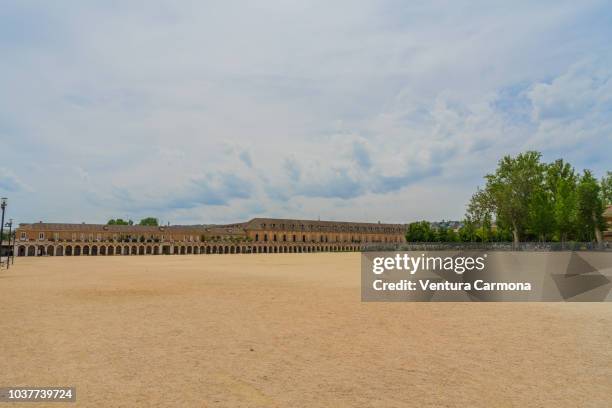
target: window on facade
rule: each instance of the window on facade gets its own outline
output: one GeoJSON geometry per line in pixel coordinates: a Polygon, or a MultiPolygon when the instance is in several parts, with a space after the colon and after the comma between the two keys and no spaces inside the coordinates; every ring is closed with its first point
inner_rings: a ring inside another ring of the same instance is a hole
{"type": "Polygon", "coordinates": [[[275,233],[273,236],[273,241],[276,242],[277,240],[277,236],[275,233]]]}
{"type": "Polygon", "coordinates": [[[97,234],[97,241],[101,241],[102,239],[102,235],[101,234],[97,234]]]}
{"type": "Polygon", "coordinates": [[[258,242],[259,240],[259,235],[257,234],[255,234],[255,241],[258,242]]]}
{"type": "Polygon", "coordinates": [[[118,237],[117,234],[114,234],[113,236],[113,240],[116,241],[117,241],[118,237]]]}
{"type": "Polygon", "coordinates": [[[59,233],[57,232],[54,233],[54,238],[55,240],[59,240],[59,233]]]}
{"type": "Polygon", "coordinates": [[[89,234],[89,241],[93,241],[93,234],[89,234]]]}
{"type": "Polygon", "coordinates": [[[23,240],[26,240],[27,237],[26,232],[21,232],[21,238],[19,239],[23,240]]]}
{"type": "Polygon", "coordinates": [[[305,242],[306,242],[306,237],[304,234],[302,237],[302,241],[305,242]]]}
{"type": "Polygon", "coordinates": [[[292,238],[293,242],[296,242],[296,235],[294,234],[292,238]]]}
{"type": "Polygon", "coordinates": [[[264,234],[264,241],[268,241],[268,235],[266,234],[264,234]]]}
{"type": "Polygon", "coordinates": [[[283,237],[283,241],[286,241],[286,236],[284,233],[283,237]]]}
{"type": "Polygon", "coordinates": [[[85,240],[85,236],[84,233],[81,233],[80,236],[80,240],[83,241],[85,240]]]}
{"type": "Polygon", "coordinates": [[[45,233],[41,232],[39,234],[39,240],[44,240],[45,235],[43,234],[45,233]]]}

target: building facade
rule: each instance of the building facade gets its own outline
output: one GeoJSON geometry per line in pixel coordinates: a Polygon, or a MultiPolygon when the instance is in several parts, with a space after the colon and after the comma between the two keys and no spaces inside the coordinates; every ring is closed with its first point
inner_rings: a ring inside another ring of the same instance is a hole
{"type": "Polygon", "coordinates": [[[256,218],[244,223],[209,226],[157,226],[43,223],[21,224],[16,231],[15,254],[19,256],[57,256],[164,255],[252,253],[290,253],[344,251],[359,251],[369,244],[405,242],[406,225],[400,224],[363,223],[256,218]]]}

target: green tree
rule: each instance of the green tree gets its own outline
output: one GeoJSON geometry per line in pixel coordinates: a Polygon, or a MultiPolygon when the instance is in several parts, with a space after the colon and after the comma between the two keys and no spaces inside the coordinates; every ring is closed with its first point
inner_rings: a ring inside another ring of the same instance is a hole
{"type": "Polygon", "coordinates": [[[459,241],[459,237],[456,231],[451,228],[449,228],[447,232],[446,239],[447,237],[446,242],[457,242],[459,241]]]}
{"type": "Polygon", "coordinates": [[[470,219],[465,219],[462,226],[459,230],[458,234],[460,242],[472,242],[476,241],[478,237],[476,233],[477,229],[474,223],[470,219]]]}
{"type": "Polygon", "coordinates": [[[409,242],[432,242],[435,237],[434,231],[432,231],[430,223],[426,221],[422,221],[418,222],[414,222],[409,224],[406,234],[406,240],[409,242]]]}
{"type": "Polygon", "coordinates": [[[576,178],[573,174],[572,176],[558,181],[555,194],[554,205],[555,229],[559,239],[563,243],[575,234],[577,222],[577,207],[576,178]]]}
{"type": "Polygon", "coordinates": [[[433,240],[437,242],[448,242],[448,229],[445,225],[440,225],[434,232],[434,238],[433,240]]]}
{"type": "Polygon", "coordinates": [[[601,180],[601,196],[604,207],[612,205],[612,171],[607,171],[607,173],[601,180]]]}
{"type": "Polygon", "coordinates": [[[541,242],[545,242],[549,236],[553,233],[555,226],[555,218],[554,205],[551,192],[541,186],[541,188],[537,188],[533,193],[529,204],[528,221],[528,228],[541,242]]]}
{"type": "Polygon", "coordinates": [[[157,226],[159,225],[158,220],[157,218],[151,217],[146,217],[148,218],[141,219],[139,223],[139,225],[144,226],[157,226]]]}
{"type": "Polygon", "coordinates": [[[505,156],[499,163],[496,172],[486,176],[487,182],[486,188],[496,212],[497,220],[505,225],[509,225],[512,231],[514,244],[518,244],[526,229],[528,223],[530,206],[533,194],[542,186],[545,166],[540,161],[541,153],[533,151],[528,151],[515,157],[505,156]]]}
{"type": "Polygon", "coordinates": [[[601,192],[601,188],[597,180],[588,169],[584,171],[578,182],[576,193],[577,193],[577,214],[578,230],[581,236],[580,238],[585,240],[590,241],[594,238],[599,243],[603,242],[602,231],[605,227],[603,216],[604,209],[601,192]]]}
{"type": "Polygon", "coordinates": [[[107,225],[133,225],[133,221],[131,220],[126,221],[120,218],[116,218],[118,219],[112,219],[107,222],[107,225]]]}
{"type": "Polygon", "coordinates": [[[474,230],[475,237],[484,242],[489,241],[492,235],[492,220],[494,209],[492,198],[489,191],[478,188],[476,193],[471,198],[468,204],[465,217],[471,224],[474,230]]]}

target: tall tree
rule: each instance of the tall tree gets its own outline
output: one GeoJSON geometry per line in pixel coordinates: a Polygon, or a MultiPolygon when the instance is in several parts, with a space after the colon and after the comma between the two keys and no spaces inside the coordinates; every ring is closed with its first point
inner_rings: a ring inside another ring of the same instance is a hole
{"type": "Polygon", "coordinates": [[[589,170],[585,170],[579,180],[577,187],[577,215],[578,227],[583,239],[588,240],[592,240],[593,236],[598,243],[603,242],[602,231],[605,227],[603,216],[604,208],[601,193],[601,188],[597,180],[589,170]]]}
{"type": "Polygon", "coordinates": [[[557,181],[554,198],[554,207],[555,229],[559,240],[563,243],[571,236],[575,234],[577,222],[577,207],[576,178],[573,173],[570,177],[560,179],[557,181]]]}
{"type": "Polygon", "coordinates": [[[492,236],[492,215],[494,211],[494,206],[491,195],[489,191],[478,188],[476,193],[471,198],[467,208],[465,217],[467,221],[469,221],[472,227],[476,229],[474,232],[484,242],[490,241],[492,236]]]}
{"type": "Polygon", "coordinates": [[[538,190],[543,182],[544,166],[540,161],[541,153],[533,151],[528,151],[515,157],[505,156],[499,163],[496,172],[486,176],[487,182],[486,189],[490,196],[496,212],[497,220],[510,227],[512,231],[514,244],[518,244],[525,230],[528,219],[530,205],[534,192],[538,190]]]}
{"type": "Polygon", "coordinates": [[[528,220],[528,228],[541,242],[545,242],[553,232],[555,227],[555,222],[554,205],[551,192],[543,186],[540,186],[540,188],[536,188],[532,194],[529,205],[528,220]]]}
{"type": "Polygon", "coordinates": [[[601,195],[604,206],[605,207],[612,205],[612,171],[607,171],[607,174],[602,178],[601,183],[601,195]]]}

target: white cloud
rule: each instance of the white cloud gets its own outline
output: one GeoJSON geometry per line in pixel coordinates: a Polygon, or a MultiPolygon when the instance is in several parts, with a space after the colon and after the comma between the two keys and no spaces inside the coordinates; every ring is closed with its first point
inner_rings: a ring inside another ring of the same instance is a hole
{"type": "Polygon", "coordinates": [[[600,16],[611,13],[603,2],[514,3],[510,6],[451,2],[271,2],[254,4],[235,2],[156,1],[131,3],[63,6],[57,2],[31,8],[20,2],[9,2],[0,21],[0,51],[5,57],[0,73],[0,134],[6,150],[4,167],[31,189],[13,189],[14,212],[24,221],[41,219],[102,221],[106,218],[152,215],[175,222],[234,222],[254,215],[402,220],[458,217],[463,214],[463,203],[501,156],[532,148],[543,150],[547,160],[562,156],[581,167],[592,167],[597,173],[609,169],[610,133],[610,28],[600,16]]]}

